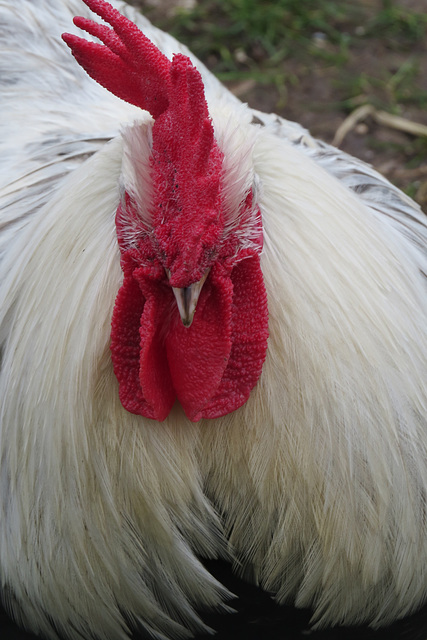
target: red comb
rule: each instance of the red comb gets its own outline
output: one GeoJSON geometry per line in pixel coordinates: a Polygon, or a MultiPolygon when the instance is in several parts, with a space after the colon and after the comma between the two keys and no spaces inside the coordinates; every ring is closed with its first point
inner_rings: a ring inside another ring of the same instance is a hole
{"type": "Polygon", "coordinates": [[[170,73],[171,99],[168,109],[155,122],[153,128],[152,169],[153,182],[157,187],[154,192],[152,214],[157,242],[160,248],[171,257],[175,253],[171,283],[175,286],[189,286],[186,282],[187,274],[191,281],[197,281],[203,274],[200,259],[204,247],[215,246],[223,224],[221,199],[222,167],[223,156],[214,137],[214,131],[204,94],[203,80],[187,56],[176,54],[173,60],[170,73]]]}
{"type": "Polygon", "coordinates": [[[171,62],[131,21],[122,15],[108,3],[103,0],[82,0],[85,4],[111,26],[100,25],[91,20],[81,17],[75,17],[74,22],[78,27],[101,40],[102,44],[91,42],[71,34],[63,34],[62,38],[71,49],[74,56],[78,62],[92,78],[119,98],[148,111],[156,118],[167,109],[169,103],[168,90],[171,62]]]}
{"type": "Polygon", "coordinates": [[[199,279],[207,266],[198,260],[202,252],[214,245],[222,227],[220,192],[223,156],[216,142],[205,97],[202,77],[188,57],[182,54],[174,55],[172,62],[131,22],[104,0],[83,0],[87,6],[111,26],[101,25],[82,17],[75,18],[74,23],[91,35],[97,37],[103,44],[91,42],[70,34],[64,34],[63,38],[79,63],[92,78],[120,98],[150,112],[155,120],[152,132],[152,179],[155,186],[152,211],[153,223],[158,246],[175,266],[172,286],[183,286],[186,278],[199,279]]]}

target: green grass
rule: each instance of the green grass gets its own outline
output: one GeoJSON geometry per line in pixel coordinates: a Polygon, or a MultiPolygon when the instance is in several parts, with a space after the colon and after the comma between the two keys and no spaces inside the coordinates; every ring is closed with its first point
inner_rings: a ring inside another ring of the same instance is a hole
{"type": "Polygon", "coordinates": [[[425,13],[419,13],[402,8],[396,0],[373,0],[369,3],[349,0],[198,0],[192,10],[177,9],[173,16],[156,15],[155,23],[183,42],[223,81],[236,81],[250,78],[257,82],[277,86],[282,101],[285,93],[284,84],[294,84],[295,74],[287,70],[288,61],[298,61],[323,67],[344,68],[351,57],[372,41],[380,41],[391,50],[408,51],[408,59],[392,74],[386,73],[382,76],[371,76],[367,70],[351,72],[347,69],[335,82],[338,88],[347,92],[342,104],[346,111],[360,104],[360,96],[367,96],[365,101],[398,113],[401,104],[417,104],[423,108],[427,106],[427,87],[417,87],[415,82],[418,72],[418,59],[411,54],[411,49],[427,35],[427,4],[425,13]]]}
{"type": "MultiPolygon", "coordinates": [[[[179,10],[173,18],[160,25],[168,30],[176,37],[190,46],[193,52],[200,58],[208,61],[215,72],[253,71],[259,65],[270,67],[275,65],[293,54],[296,48],[302,52],[316,32],[324,34],[327,39],[335,45],[345,47],[346,37],[343,29],[348,20],[348,10],[347,3],[341,2],[310,0],[262,0],[201,0],[192,11],[179,10]]],[[[356,15],[359,10],[353,6],[352,13],[356,15]]]]}
{"type": "Polygon", "coordinates": [[[199,0],[193,10],[177,10],[173,17],[156,19],[157,24],[188,45],[197,56],[209,64],[214,72],[223,74],[244,71],[249,75],[261,67],[269,68],[286,59],[307,54],[338,64],[343,64],[347,59],[349,48],[357,37],[354,32],[358,27],[364,38],[381,37],[392,46],[409,46],[425,37],[427,25],[427,13],[418,13],[404,9],[392,0],[383,0],[378,11],[373,13],[369,6],[354,0],[199,0]]]}
{"type": "Polygon", "coordinates": [[[385,70],[382,76],[374,76],[364,71],[347,75],[343,74],[335,83],[336,87],[347,96],[341,105],[344,111],[350,111],[364,103],[369,103],[377,108],[387,110],[396,115],[401,115],[402,109],[408,104],[423,109],[427,109],[427,88],[419,88],[416,83],[419,70],[419,62],[416,57],[410,56],[399,67],[395,72],[391,73],[385,70]]]}
{"type": "Polygon", "coordinates": [[[413,43],[422,39],[425,37],[427,22],[427,12],[423,13],[408,10],[400,6],[392,0],[383,0],[382,4],[383,8],[374,18],[370,23],[367,32],[367,36],[384,37],[392,47],[396,41],[401,45],[405,43],[409,46],[413,43]]]}

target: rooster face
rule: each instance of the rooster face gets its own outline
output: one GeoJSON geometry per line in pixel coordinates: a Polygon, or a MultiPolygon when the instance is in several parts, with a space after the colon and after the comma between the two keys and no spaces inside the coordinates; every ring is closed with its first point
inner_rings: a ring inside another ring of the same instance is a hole
{"type": "Polygon", "coordinates": [[[117,296],[112,318],[111,351],[121,402],[126,410],[158,420],[165,419],[177,398],[190,420],[220,417],[240,407],[247,399],[261,372],[267,347],[268,317],[266,296],[259,258],[262,245],[262,226],[260,212],[254,200],[252,188],[245,179],[238,178],[217,142],[207,105],[201,75],[186,56],[177,54],[171,63],[133,24],[102,0],[85,0],[86,4],[111,25],[112,29],[81,18],[74,19],[76,24],[101,40],[105,45],[96,44],[71,35],[64,36],[76,59],[92,77],[116,95],[150,112],[154,120],[152,127],[128,131],[124,165],[124,194],[116,214],[116,227],[124,279],[117,296]]]}

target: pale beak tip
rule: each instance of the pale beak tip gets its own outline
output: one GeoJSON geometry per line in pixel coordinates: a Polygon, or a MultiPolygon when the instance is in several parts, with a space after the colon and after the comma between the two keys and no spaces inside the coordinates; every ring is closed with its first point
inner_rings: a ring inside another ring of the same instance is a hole
{"type": "MultiPolygon", "coordinates": [[[[173,292],[176,300],[180,316],[184,327],[189,328],[192,324],[197,304],[201,290],[209,272],[209,268],[200,280],[184,288],[180,288],[172,287],[173,292]]],[[[170,277],[170,273],[168,273],[168,277],[170,277]]]]}

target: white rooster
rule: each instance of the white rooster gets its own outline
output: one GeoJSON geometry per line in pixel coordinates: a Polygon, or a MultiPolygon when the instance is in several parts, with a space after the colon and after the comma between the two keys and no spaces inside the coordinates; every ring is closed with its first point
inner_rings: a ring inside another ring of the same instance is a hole
{"type": "Polygon", "coordinates": [[[0,186],[0,285],[1,401],[0,574],[4,601],[19,623],[46,637],[125,639],[134,625],[157,638],[176,638],[206,629],[197,611],[226,602],[229,592],[202,566],[199,557],[224,557],[283,602],[311,608],[317,625],[365,623],[382,626],[417,609],[427,598],[427,229],[425,218],[416,205],[365,164],[311,138],[300,126],[249,109],[229,94],[186,49],[123,3],[113,3],[147,35],[101,0],[51,0],[0,0],[0,186]],[[67,41],[84,72],[60,37],[65,30],[67,41]],[[98,26],[90,9],[107,21],[98,26]]]}

